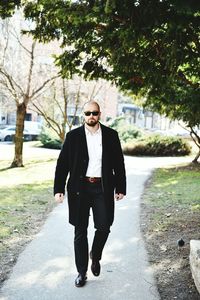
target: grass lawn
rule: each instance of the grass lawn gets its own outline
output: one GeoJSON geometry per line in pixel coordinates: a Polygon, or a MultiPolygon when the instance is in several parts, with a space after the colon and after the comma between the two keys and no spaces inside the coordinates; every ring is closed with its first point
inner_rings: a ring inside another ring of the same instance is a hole
{"type": "MultiPolygon", "coordinates": [[[[53,181],[56,161],[55,157],[58,152],[53,154],[45,150],[41,149],[41,155],[33,156],[34,149],[29,150],[27,145],[27,154],[30,150],[31,155],[26,157],[25,167],[9,169],[10,161],[4,160],[0,161],[1,166],[0,171],[0,253],[0,271],[1,281],[5,280],[17,256],[22,249],[26,242],[30,241],[34,234],[39,230],[47,215],[55,205],[53,194],[53,181]]],[[[36,152],[39,151],[36,147],[36,152]]]]}
{"type": "Polygon", "coordinates": [[[146,203],[151,207],[156,209],[152,217],[151,227],[156,231],[161,230],[166,230],[168,225],[171,224],[171,225],[176,224],[185,220],[185,215],[179,215],[179,210],[183,211],[184,210],[191,213],[196,212],[200,213],[200,170],[195,168],[183,168],[159,169],[155,171],[152,177],[149,185],[148,185],[143,198],[146,203]]]}
{"type": "Polygon", "coordinates": [[[15,186],[5,187],[0,187],[1,200],[0,203],[0,238],[1,242],[0,247],[0,251],[3,244],[4,239],[11,238],[17,234],[25,233],[33,219],[39,216],[41,218],[43,213],[51,206],[52,202],[52,181],[47,180],[41,183],[23,184],[15,186]]]}
{"type": "Polygon", "coordinates": [[[151,263],[155,272],[159,291],[162,299],[185,299],[190,300],[199,299],[199,295],[195,287],[191,274],[189,262],[190,242],[191,239],[200,239],[200,166],[189,165],[174,168],[160,169],[155,170],[151,178],[147,183],[145,191],[143,195],[141,217],[141,227],[145,240],[151,263]],[[179,249],[176,242],[181,238],[186,242],[183,248],[179,249]]]}

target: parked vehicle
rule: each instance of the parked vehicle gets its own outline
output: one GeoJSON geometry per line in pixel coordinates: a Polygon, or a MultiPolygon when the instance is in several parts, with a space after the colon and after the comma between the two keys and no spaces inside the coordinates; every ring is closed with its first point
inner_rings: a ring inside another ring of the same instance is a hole
{"type": "Polygon", "coordinates": [[[30,139],[33,140],[37,140],[42,130],[42,124],[41,122],[31,121],[25,121],[24,123],[24,127],[26,131],[27,129],[30,136],[30,139]]]}
{"type": "MultiPolygon", "coordinates": [[[[0,130],[0,141],[13,141],[14,139],[15,132],[16,128],[16,126],[9,126],[5,128],[0,130]]],[[[26,129],[24,129],[24,140],[29,141],[31,140],[31,136],[28,130],[26,129]]]]}

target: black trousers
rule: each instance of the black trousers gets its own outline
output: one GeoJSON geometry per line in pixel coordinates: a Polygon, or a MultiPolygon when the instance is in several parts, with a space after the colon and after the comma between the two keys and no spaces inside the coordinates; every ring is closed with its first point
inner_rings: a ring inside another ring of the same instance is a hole
{"type": "Polygon", "coordinates": [[[102,252],[110,231],[110,226],[108,222],[107,212],[103,195],[101,183],[93,183],[85,182],[82,199],[80,213],[80,222],[75,228],[74,242],[75,260],[76,265],[78,273],[84,274],[87,272],[89,255],[87,231],[89,222],[90,208],[92,208],[94,224],[94,226],[96,229],[91,250],[92,254],[92,258],[95,260],[100,260],[102,256],[102,252]]]}

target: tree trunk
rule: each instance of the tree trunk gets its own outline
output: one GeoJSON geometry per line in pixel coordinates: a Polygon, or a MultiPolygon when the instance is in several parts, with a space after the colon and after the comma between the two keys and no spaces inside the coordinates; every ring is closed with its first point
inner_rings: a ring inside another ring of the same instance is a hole
{"type": "Polygon", "coordinates": [[[65,139],[66,132],[65,127],[66,129],[66,124],[64,124],[63,126],[62,124],[62,129],[60,134],[60,138],[62,142],[63,143],[65,139]]]}
{"type": "Polygon", "coordinates": [[[24,103],[17,105],[17,118],[16,123],[15,142],[15,154],[14,159],[11,165],[11,167],[23,167],[23,136],[24,124],[26,112],[26,107],[24,103]]]}
{"type": "Polygon", "coordinates": [[[198,160],[200,156],[200,136],[195,131],[191,125],[190,127],[190,123],[188,127],[190,128],[190,135],[192,139],[198,148],[198,152],[193,161],[192,162],[196,164],[198,163],[198,160]]]}
{"type": "Polygon", "coordinates": [[[200,149],[199,147],[199,151],[192,162],[196,164],[198,163],[198,160],[200,156],[200,149]]]}

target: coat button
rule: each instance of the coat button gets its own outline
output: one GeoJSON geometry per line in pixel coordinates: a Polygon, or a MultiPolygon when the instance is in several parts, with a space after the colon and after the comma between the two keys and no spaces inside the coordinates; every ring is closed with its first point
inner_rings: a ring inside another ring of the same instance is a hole
{"type": "Polygon", "coordinates": [[[79,195],[81,193],[77,192],[76,195],[79,195]]]}
{"type": "Polygon", "coordinates": [[[82,177],[84,176],[80,175],[80,179],[84,178],[82,177]]]}

